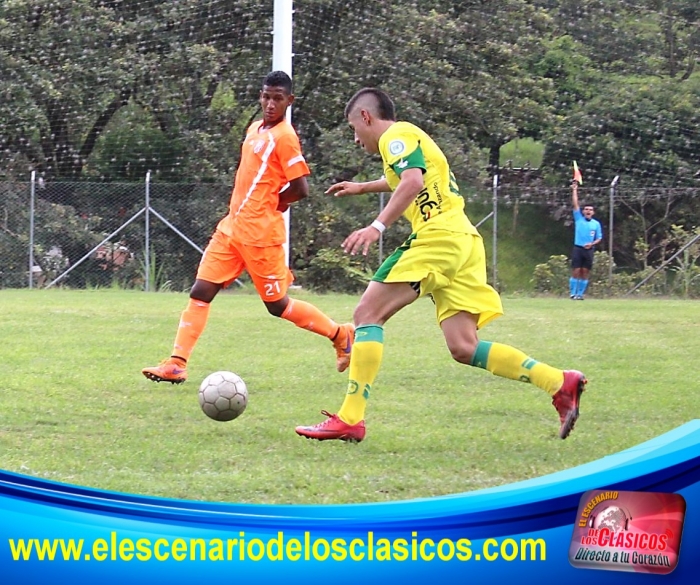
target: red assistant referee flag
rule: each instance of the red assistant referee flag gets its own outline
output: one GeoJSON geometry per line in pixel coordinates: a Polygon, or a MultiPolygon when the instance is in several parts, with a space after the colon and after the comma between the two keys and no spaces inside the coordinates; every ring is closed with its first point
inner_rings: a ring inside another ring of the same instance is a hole
{"type": "Polygon", "coordinates": [[[582,184],[582,175],[580,171],[576,162],[577,161],[573,161],[573,180],[577,181],[580,184],[582,184]]]}

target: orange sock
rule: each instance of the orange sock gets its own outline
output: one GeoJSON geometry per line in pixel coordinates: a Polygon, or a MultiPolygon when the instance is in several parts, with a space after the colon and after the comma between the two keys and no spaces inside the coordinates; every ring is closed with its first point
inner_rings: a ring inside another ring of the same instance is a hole
{"type": "Polygon", "coordinates": [[[190,298],[188,305],[182,314],[174,344],[172,356],[180,358],[186,362],[189,358],[199,337],[205,328],[208,319],[210,304],[190,298]]]}
{"type": "Polygon", "coordinates": [[[326,337],[332,340],[338,333],[340,326],[312,304],[298,300],[290,299],[285,311],[282,313],[281,318],[290,321],[298,327],[305,329],[326,337]]]}

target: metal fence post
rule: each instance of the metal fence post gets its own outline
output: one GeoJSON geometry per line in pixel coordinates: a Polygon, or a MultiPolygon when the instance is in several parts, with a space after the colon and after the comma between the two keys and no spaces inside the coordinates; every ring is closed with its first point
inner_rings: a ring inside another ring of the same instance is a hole
{"type": "Polygon", "coordinates": [[[493,179],[493,218],[492,257],[493,255],[492,274],[493,284],[494,288],[498,289],[497,250],[497,244],[498,236],[497,238],[498,225],[497,221],[498,217],[498,186],[499,178],[498,174],[494,174],[493,179]]]}
{"type": "Polygon", "coordinates": [[[150,208],[151,210],[150,201],[150,181],[151,171],[149,170],[146,175],[145,194],[145,242],[144,240],[145,247],[144,251],[145,271],[144,279],[146,292],[150,292],[150,208]]]}
{"type": "Polygon", "coordinates": [[[29,254],[28,258],[29,266],[28,285],[29,289],[33,289],[33,271],[35,262],[34,261],[34,227],[35,199],[36,177],[36,171],[31,171],[30,198],[30,209],[29,218],[30,222],[29,233],[29,254]]]}
{"type": "Polygon", "coordinates": [[[609,285],[612,286],[613,278],[613,238],[614,216],[614,205],[615,189],[620,175],[616,175],[612,181],[610,186],[609,217],[608,239],[609,245],[609,285]]]}

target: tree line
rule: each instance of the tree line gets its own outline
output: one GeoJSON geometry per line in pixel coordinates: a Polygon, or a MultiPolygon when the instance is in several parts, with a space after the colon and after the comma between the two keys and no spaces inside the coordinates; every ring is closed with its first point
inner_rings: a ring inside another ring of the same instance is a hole
{"type": "MultiPolygon", "coordinates": [[[[572,159],[584,170],[585,185],[601,188],[620,175],[620,188],[695,189],[698,179],[700,76],[696,70],[700,36],[700,5],[694,0],[395,0],[297,0],[294,4],[294,121],[311,165],[315,193],[337,179],[364,179],[378,174],[378,164],[357,149],[341,113],[347,98],[362,86],[381,86],[394,97],[400,117],[417,123],[434,136],[445,151],[466,196],[479,193],[501,166],[500,149],[515,138],[533,138],[545,148],[535,190],[536,200],[546,205],[549,193],[568,183],[572,159]]],[[[0,5],[0,181],[25,180],[33,170],[48,184],[71,181],[142,181],[148,170],[157,182],[229,184],[236,167],[240,142],[249,123],[259,115],[257,97],[262,78],[271,68],[273,3],[256,0],[212,0],[205,2],[146,0],[10,0],[0,5]]],[[[339,229],[348,227],[347,214],[363,215],[376,208],[375,200],[331,207],[324,201],[308,202],[294,216],[311,243],[295,249],[295,261],[306,266],[334,243],[332,234],[322,234],[320,216],[339,229]]],[[[651,248],[674,224],[697,225],[694,205],[677,206],[662,195],[635,201],[634,210],[620,210],[619,221],[658,224],[657,231],[645,235],[651,248]]],[[[78,208],[85,202],[73,198],[71,189],[46,190],[48,203],[78,208]]],[[[634,240],[620,253],[632,259],[634,240]]]]}

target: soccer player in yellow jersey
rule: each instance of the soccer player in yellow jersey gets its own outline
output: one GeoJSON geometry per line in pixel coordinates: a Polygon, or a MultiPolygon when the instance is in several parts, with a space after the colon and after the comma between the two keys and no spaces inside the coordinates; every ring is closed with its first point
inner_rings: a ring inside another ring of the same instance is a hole
{"type": "Polygon", "coordinates": [[[294,101],[291,78],[284,71],[274,71],[264,78],[259,100],[263,114],[262,119],[251,123],[241,150],[240,162],[235,178],[229,213],[219,223],[202,257],[187,307],[183,311],[175,338],[171,356],[156,366],[144,368],[142,374],[155,382],[165,381],[177,384],[187,380],[186,365],[197,341],[206,326],[211,303],[220,290],[231,283],[246,269],[269,313],[331,340],[335,348],[337,369],[342,372],[348,367],[354,329],[352,324],[337,324],[312,304],[291,298],[286,294],[294,277],[285,263],[284,243],[286,236],[283,214],[290,204],[308,196],[307,176],[310,172],[302,153],[299,138],[285,117],[287,109],[294,101]]]}
{"type": "Polygon", "coordinates": [[[411,222],[412,234],[377,270],[354,312],[355,338],[350,358],[349,379],[344,402],[336,415],[321,411],[328,418],[319,424],[295,428],[299,435],[319,440],[336,439],[360,442],[365,436],[365,414],[366,402],[382,361],[384,325],[390,317],[421,296],[431,295],[435,305],[437,318],[453,359],[463,364],[485,369],[498,376],[534,384],[550,395],[560,420],[559,436],[564,439],[570,434],[579,415],[579,402],[587,380],[581,372],[574,370],[563,371],[533,359],[514,347],[478,339],[477,330],[504,313],[499,295],[487,282],[485,254],[482,238],[464,212],[464,202],[444,154],[428,134],[413,124],[396,120],[394,104],[386,93],[373,87],[357,91],[347,104],[344,114],[355,134],[355,142],[369,153],[381,155],[384,169],[383,178],[364,183],[342,182],[332,185],[327,192],[340,196],[389,191],[393,192],[387,205],[370,225],[350,234],[343,242],[344,252],[365,254],[382,232],[403,214],[411,222]]]}

